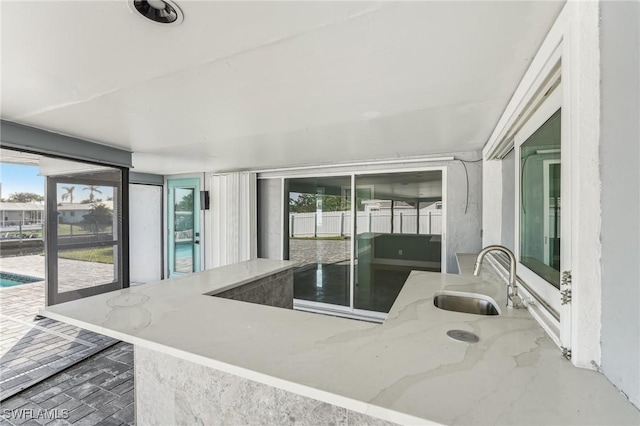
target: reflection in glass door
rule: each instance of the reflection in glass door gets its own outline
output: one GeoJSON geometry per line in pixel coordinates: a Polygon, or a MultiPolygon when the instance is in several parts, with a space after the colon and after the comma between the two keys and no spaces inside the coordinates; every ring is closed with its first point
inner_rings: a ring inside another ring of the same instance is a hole
{"type": "Polygon", "coordinates": [[[200,180],[196,179],[168,179],[168,205],[169,209],[168,216],[169,231],[168,242],[169,277],[200,271],[200,203],[199,192],[200,180]]]}
{"type": "Polygon", "coordinates": [[[289,259],[299,262],[294,271],[294,298],[318,303],[345,306],[350,306],[350,238],[351,220],[350,177],[332,177],[330,178],[310,178],[292,179],[288,181],[289,236],[288,234],[289,259]]]}
{"type": "Polygon", "coordinates": [[[288,235],[285,239],[285,252],[290,260],[298,261],[298,265],[294,271],[294,296],[297,308],[327,311],[356,317],[381,318],[389,311],[412,270],[441,272],[442,262],[443,207],[442,170],[416,172],[294,178],[285,180],[285,189],[288,200],[288,235]]]}
{"type": "Polygon", "coordinates": [[[123,227],[123,190],[126,171],[114,168],[46,158],[41,161],[41,173],[47,176],[47,191],[46,195],[47,211],[46,243],[47,277],[47,305],[52,305],[114,290],[128,286],[126,262],[125,241],[123,227]]]}
{"type": "Polygon", "coordinates": [[[354,309],[388,313],[412,270],[441,272],[442,235],[442,171],[378,174],[356,176],[356,203],[355,274],[354,309]]]}

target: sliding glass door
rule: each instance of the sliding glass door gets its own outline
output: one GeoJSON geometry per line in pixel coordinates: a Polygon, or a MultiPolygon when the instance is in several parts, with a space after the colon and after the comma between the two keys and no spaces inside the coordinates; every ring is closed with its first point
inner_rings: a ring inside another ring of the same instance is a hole
{"type": "Polygon", "coordinates": [[[128,286],[128,269],[125,265],[129,253],[122,221],[127,216],[125,212],[126,170],[57,159],[43,158],[40,162],[41,173],[46,176],[46,217],[47,305],[52,305],[114,290],[128,286]]]}
{"type": "Polygon", "coordinates": [[[295,299],[333,305],[350,306],[350,262],[351,258],[350,231],[351,199],[349,194],[351,181],[350,177],[330,177],[325,178],[314,178],[292,179],[288,181],[288,226],[289,259],[299,262],[294,274],[294,295],[295,299]]]}
{"type": "Polygon", "coordinates": [[[385,313],[389,311],[412,270],[441,271],[442,180],[440,171],[426,172],[362,175],[355,178],[357,198],[355,203],[357,212],[355,248],[355,281],[354,304],[355,309],[385,313]]]}
{"type": "Polygon", "coordinates": [[[335,310],[365,317],[369,311],[374,317],[388,312],[412,270],[441,271],[442,261],[442,236],[443,223],[442,170],[417,172],[370,174],[287,179],[285,185],[288,202],[286,245],[289,259],[300,262],[294,273],[294,295],[299,307],[335,310]]]}

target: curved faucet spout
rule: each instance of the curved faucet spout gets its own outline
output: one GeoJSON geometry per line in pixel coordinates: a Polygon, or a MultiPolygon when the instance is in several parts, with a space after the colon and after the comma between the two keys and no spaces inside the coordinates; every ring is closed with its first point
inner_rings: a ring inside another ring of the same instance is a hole
{"type": "Polygon", "coordinates": [[[494,251],[500,251],[506,254],[510,259],[509,283],[507,287],[507,308],[517,308],[519,303],[518,289],[516,279],[516,266],[517,264],[515,256],[512,251],[505,247],[500,245],[489,245],[480,251],[477,257],[473,274],[479,277],[483,260],[487,253],[494,251]]]}

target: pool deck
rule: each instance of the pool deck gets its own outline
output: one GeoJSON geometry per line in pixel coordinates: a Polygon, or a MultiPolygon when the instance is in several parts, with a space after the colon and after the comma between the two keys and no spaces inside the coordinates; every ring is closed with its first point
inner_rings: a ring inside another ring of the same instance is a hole
{"type": "MultiPolygon", "coordinates": [[[[24,409],[29,413],[28,409],[54,409],[53,403],[60,402],[62,408],[68,407],[70,413],[76,413],[69,419],[58,419],[60,424],[69,424],[76,420],[83,424],[93,424],[86,421],[104,415],[109,418],[108,424],[133,423],[132,407],[124,402],[132,402],[133,374],[130,370],[122,381],[130,383],[113,391],[104,387],[111,371],[116,371],[123,368],[117,361],[104,359],[101,355],[112,350],[107,347],[121,347],[117,340],[49,319],[36,319],[39,309],[45,306],[44,256],[30,255],[26,256],[0,258],[0,271],[43,278],[42,281],[9,287],[0,288],[0,365],[2,369],[0,376],[0,398],[3,410],[9,406],[24,409]],[[86,370],[96,371],[105,382],[90,386],[81,379],[88,376],[86,370]],[[110,398],[121,406],[104,403],[109,407],[103,407],[100,402],[110,398]],[[81,365],[85,366],[76,378],[71,373],[81,365]],[[57,395],[62,379],[66,382],[64,391],[57,395]],[[96,393],[93,398],[81,389],[88,388],[96,393]]],[[[60,290],[66,291],[110,281],[113,275],[112,265],[64,259],[60,259],[60,290]]],[[[18,424],[20,419],[2,419],[11,424],[18,424]]]]}

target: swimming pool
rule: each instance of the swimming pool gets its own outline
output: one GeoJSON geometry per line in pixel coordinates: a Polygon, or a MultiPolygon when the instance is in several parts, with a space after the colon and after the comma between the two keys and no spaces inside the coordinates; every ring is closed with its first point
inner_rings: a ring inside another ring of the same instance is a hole
{"type": "Polygon", "coordinates": [[[23,284],[36,282],[40,281],[44,281],[44,279],[35,277],[5,272],[0,272],[0,288],[11,287],[23,284]]]}
{"type": "Polygon", "coordinates": [[[194,246],[192,242],[188,241],[189,242],[179,242],[175,244],[175,255],[176,259],[189,258],[193,256],[193,252],[194,246]]]}

